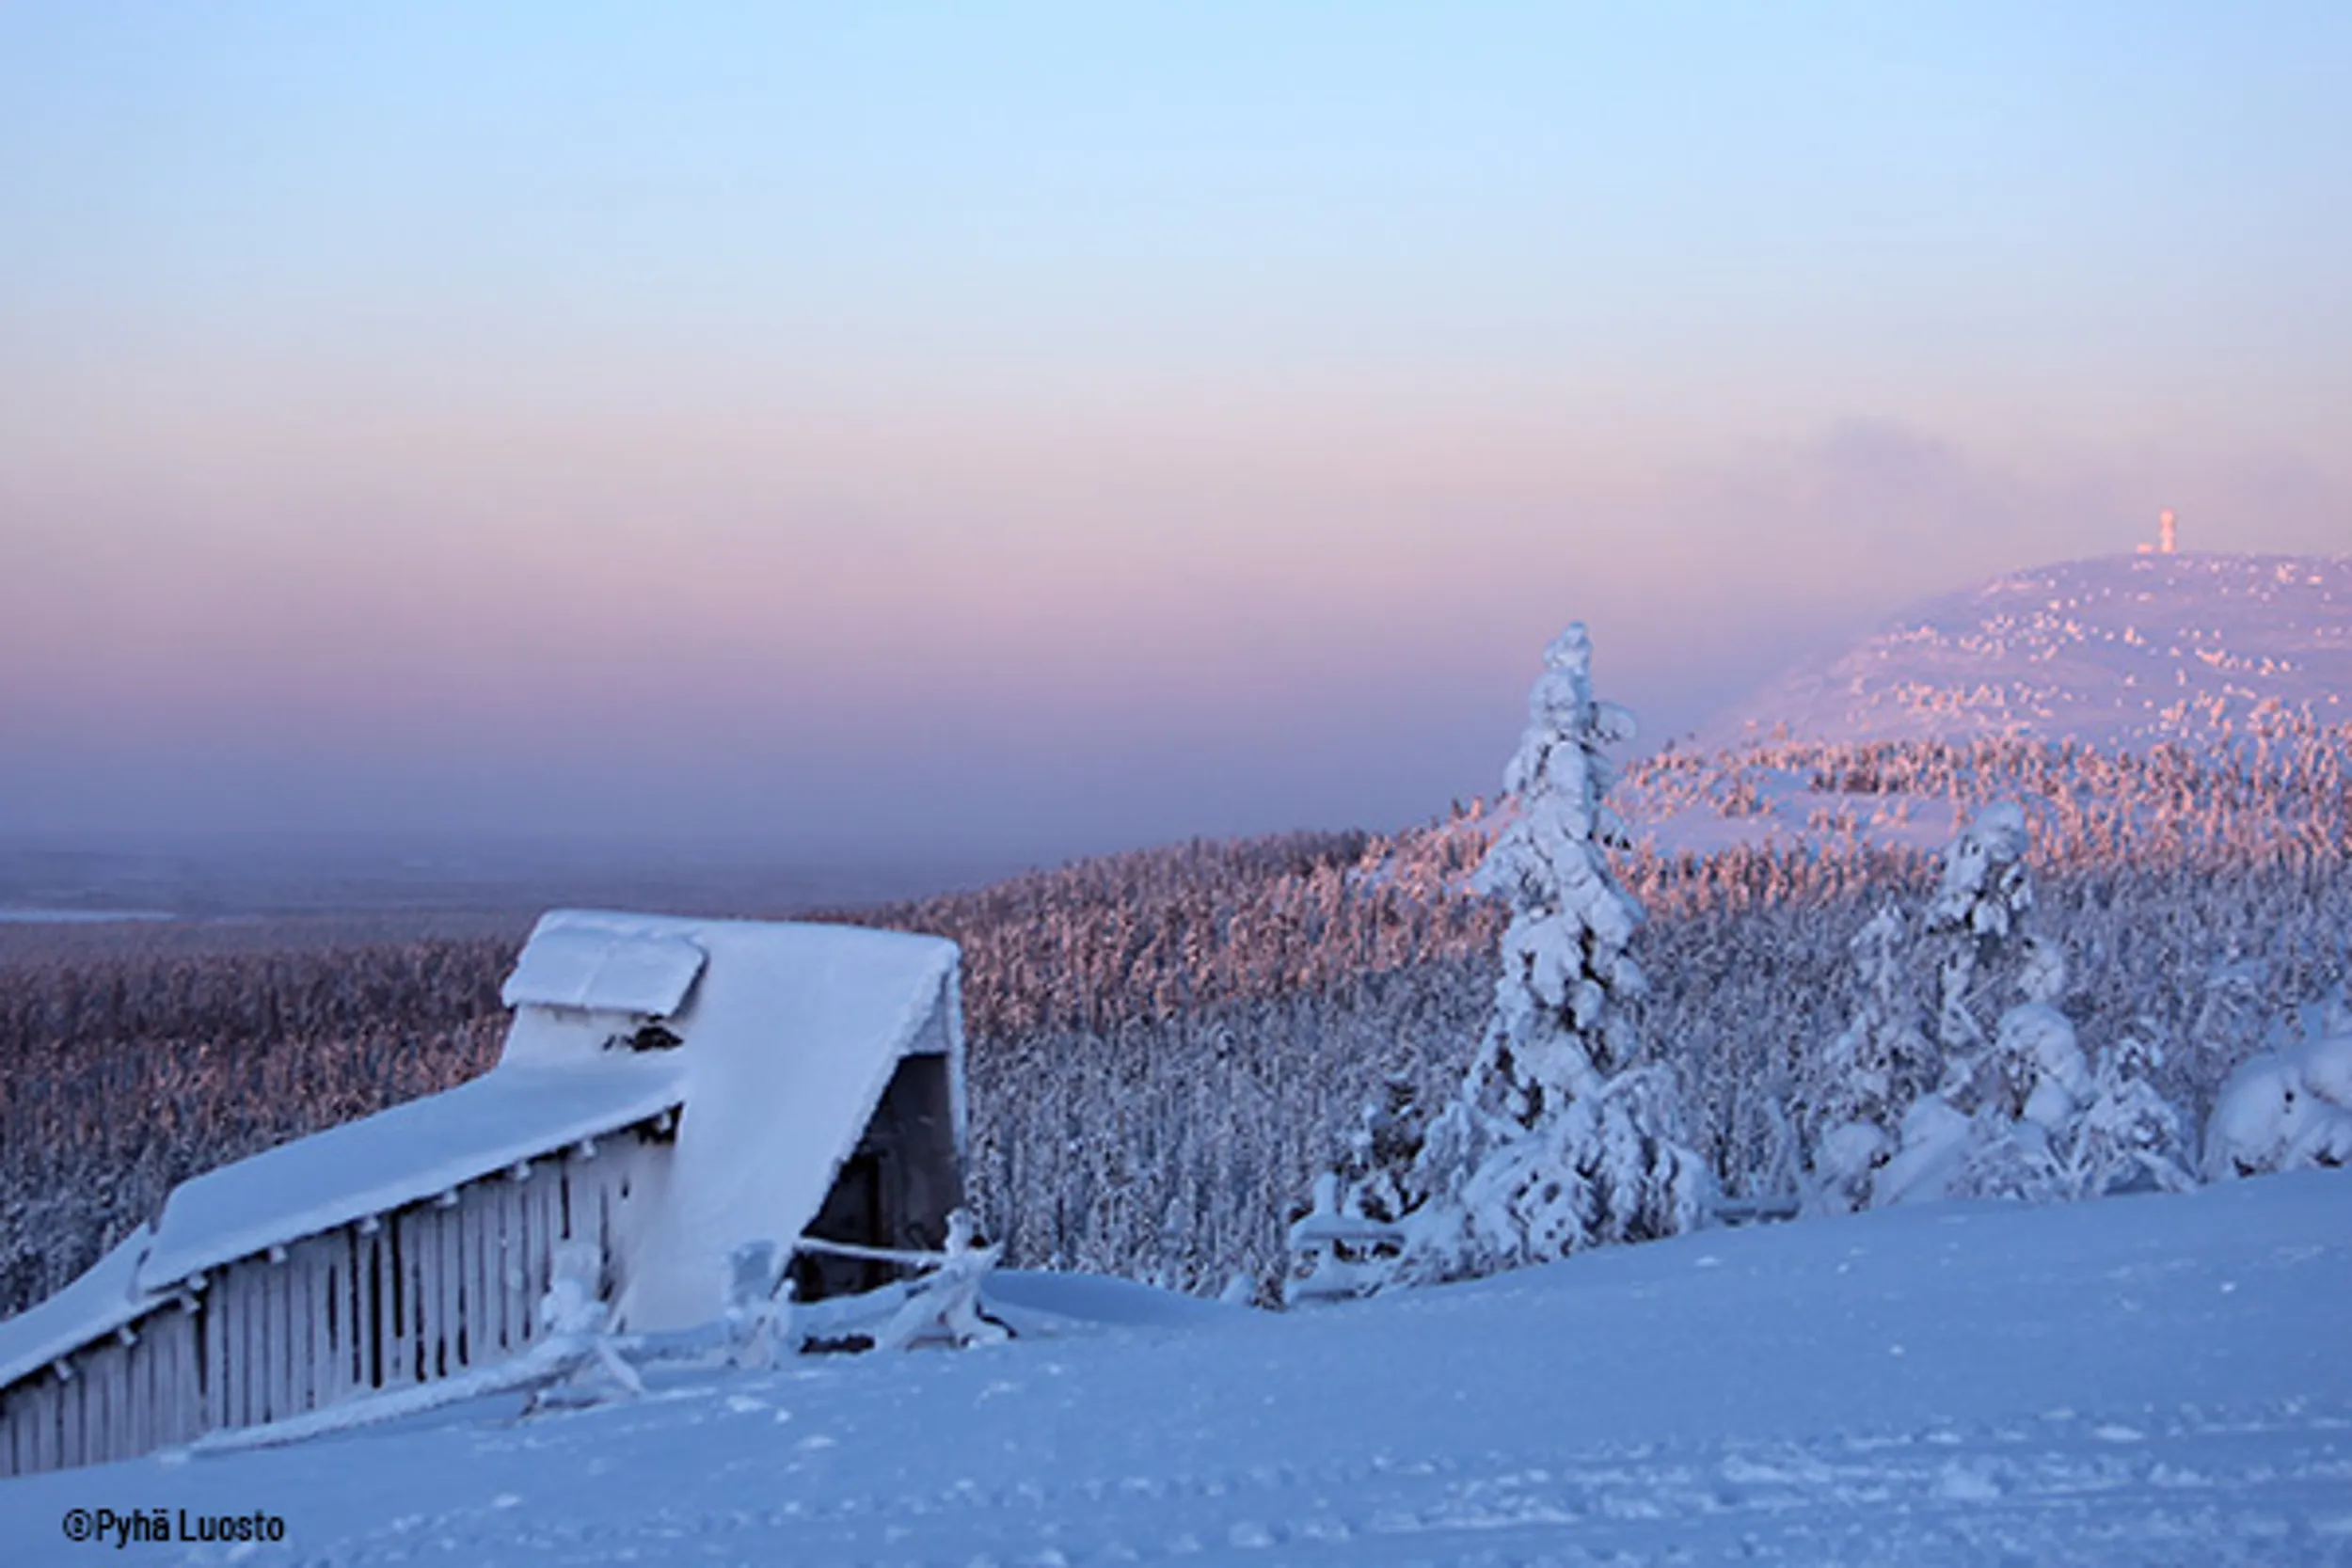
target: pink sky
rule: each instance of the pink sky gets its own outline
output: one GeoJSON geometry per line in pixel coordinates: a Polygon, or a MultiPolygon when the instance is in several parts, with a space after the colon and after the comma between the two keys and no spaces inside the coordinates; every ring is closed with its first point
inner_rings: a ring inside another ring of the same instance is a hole
{"type": "Polygon", "coordinates": [[[0,836],[226,829],[756,838],[775,845],[996,847],[1038,857],[1202,833],[1406,821],[1492,786],[1544,641],[1570,618],[1593,625],[1600,684],[1667,736],[1914,599],[2026,563],[2129,550],[2172,505],[2190,549],[2344,551],[2352,485],[2352,221],[2335,197],[2352,29],[2326,7],[2258,19],[1974,6],[1875,20],[1825,8],[1765,29],[1698,8],[1571,29],[1544,8],[1484,8],[1436,22],[1204,12],[1174,34],[1070,14],[789,28],[732,14],[479,32],[457,11],[337,22],[267,5],[222,19],[24,10],[0,30],[0,836]]]}

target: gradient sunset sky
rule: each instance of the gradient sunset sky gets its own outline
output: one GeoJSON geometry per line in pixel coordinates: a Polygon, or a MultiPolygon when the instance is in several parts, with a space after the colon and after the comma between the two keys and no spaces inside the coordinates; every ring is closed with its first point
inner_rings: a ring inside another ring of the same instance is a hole
{"type": "Polygon", "coordinates": [[[80,838],[227,832],[739,842],[776,851],[1055,857],[1206,833],[1417,821],[1496,783],[1545,641],[1571,618],[1592,625],[1598,683],[1662,738],[1909,602],[2014,566],[2130,550],[2174,506],[2187,548],[2345,552],[2352,531],[2352,6],[2265,4],[888,6],[67,4],[0,8],[0,832],[80,838]]]}

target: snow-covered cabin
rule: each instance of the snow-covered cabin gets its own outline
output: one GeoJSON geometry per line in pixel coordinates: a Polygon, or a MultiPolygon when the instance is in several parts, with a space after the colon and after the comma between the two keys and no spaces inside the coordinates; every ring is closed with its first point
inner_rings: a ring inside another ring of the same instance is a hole
{"type": "MultiPolygon", "coordinates": [[[[0,1327],[0,1476],[126,1458],[213,1431],[279,1420],[378,1390],[424,1383],[516,1355],[541,1332],[535,1313],[562,1242],[593,1241],[605,1259],[600,1288],[619,1329],[658,1332],[708,1322],[723,1309],[730,1254],[744,1242],[818,1239],[881,1250],[936,1249],[961,1196],[964,1109],[958,948],[942,939],[845,927],[684,919],[567,910],[541,919],[502,991],[515,1015],[497,1066],[460,1086],[265,1151],[180,1184],[157,1214],[73,1283],[0,1327]]],[[[880,1284],[888,1264],[804,1252],[791,1265],[802,1300],[880,1284]]]]}

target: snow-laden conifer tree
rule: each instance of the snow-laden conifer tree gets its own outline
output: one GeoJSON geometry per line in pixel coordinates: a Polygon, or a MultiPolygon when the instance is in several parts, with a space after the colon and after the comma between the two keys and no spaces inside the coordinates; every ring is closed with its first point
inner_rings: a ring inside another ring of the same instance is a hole
{"type": "Polygon", "coordinates": [[[1922,1032],[1903,974],[1904,917],[1891,901],[1883,905],[1849,942],[1863,998],[1849,1024],[1812,1065],[1811,1081],[1804,1092],[1804,1121],[1812,1154],[1803,1202],[1809,1212],[1850,1212],[1867,1204],[1873,1173],[1896,1151],[1903,1109],[1936,1080],[1937,1053],[1922,1032]]]}
{"type": "MultiPolygon", "coordinates": [[[[1531,722],[1504,775],[1517,810],[1478,869],[1476,886],[1505,900],[1512,915],[1500,945],[1502,969],[1481,1048],[1454,1098],[1419,1131],[1409,1169],[1373,1159],[1340,1203],[1343,1215],[1374,1218],[1373,1210],[1396,1210],[1398,1252],[1364,1282],[1450,1280],[1556,1259],[1585,1246],[1670,1235],[1697,1223],[1708,1179],[1704,1161],[1683,1144],[1678,1089],[1667,1068],[1635,1065],[1637,1040],[1625,1004],[1643,993],[1644,978],[1629,949],[1641,911],[1612,873],[1602,846],[1623,838],[1623,827],[1603,801],[1615,771],[1606,749],[1632,736],[1631,715],[1591,695],[1589,636],[1580,623],[1552,641],[1530,700],[1531,722]]],[[[1389,1108],[1388,1125],[1406,1125],[1406,1111],[1389,1108]]]]}
{"type": "Polygon", "coordinates": [[[2060,942],[2025,928],[2033,903],[2024,815],[2012,802],[1987,807],[1946,852],[1942,881],[1929,911],[1930,929],[1954,934],[1953,948],[1943,962],[1939,1037],[1947,1049],[1941,1082],[1905,1112],[1899,1148],[1874,1178],[1873,1202],[1956,1196],[2011,1197],[2036,1201],[2086,1197],[2127,1187],[2179,1188],[2190,1184],[2181,1117],[2149,1081],[2162,1054],[2153,1044],[2129,1037],[2102,1053],[2095,1070],[2060,1005],[2071,978],[2060,942]],[[1973,1014],[1971,979],[1986,958],[2012,945],[2019,956],[2012,974],[2019,1000],[2001,1013],[1989,1035],[1973,1014]]]}
{"type": "Polygon", "coordinates": [[[1609,867],[1602,846],[1625,840],[1624,825],[1603,801],[1617,771],[1605,748],[1632,738],[1635,721],[1625,708],[1591,696],[1589,636],[1580,622],[1552,642],[1530,699],[1530,724],[1505,771],[1504,785],[1518,809],[1478,868],[1473,886],[1505,900],[1512,916],[1500,943],[1503,972],[1496,988],[1493,1015],[1464,1091],[1480,1110],[1528,1130],[1577,1097],[1597,1093],[1610,1074],[1629,1066],[1636,1044],[1625,1003],[1643,994],[1646,982],[1628,949],[1642,914],[1609,867]]]}
{"type": "Polygon", "coordinates": [[[2203,1174],[2216,1180],[2286,1169],[2352,1165],[2352,1012],[2341,983],[2328,997],[2300,1010],[2301,1040],[2274,1039],[2271,1048],[2243,1061],[2230,1076],[2212,1112],[2205,1134],[2203,1174]]]}
{"type": "Polygon", "coordinates": [[[2162,1050],[2144,1035],[2153,1032],[2145,1022],[2100,1053],[2088,1103],[2069,1123],[2054,1149],[2051,1196],[2062,1198],[2092,1197],[2110,1192],[2141,1189],[2181,1191],[2196,1184],[2186,1141],[2187,1118],[2155,1088],[2152,1076],[2162,1064],[2162,1050]]]}
{"type": "Polygon", "coordinates": [[[2029,1004],[2041,1011],[2018,1017],[2015,1008],[1990,1033],[1977,1018],[1979,972],[2022,932],[2034,899],[2026,857],[2029,842],[2024,812],[2016,802],[1999,801],[1983,807],[1943,853],[1939,884],[1926,910],[1926,929],[1946,946],[1939,963],[1935,1041],[1944,1053],[1940,1083],[1913,1098],[1900,1121],[1892,1149],[1871,1177],[1871,1205],[1945,1197],[1978,1180],[2000,1187],[2015,1162],[2008,1132],[2021,1105],[2003,1105],[2006,1065],[2046,1048],[2056,1061],[2071,1051],[2079,1064],[2071,1023],[2032,996],[2055,990],[2046,960],[2025,967],[2029,1004]]]}
{"type": "Polygon", "coordinates": [[[1973,1054],[1987,1043],[1986,1033],[1972,1009],[1979,970],[2021,930],[2033,903],[2033,892],[2025,859],[2029,842],[2024,811],[2015,801],[1998,801],[1985,806],[1943,852],[1939,886],[1927,910],[1927,930],[1947,937],[1947,950],[1939,968],[1939,999],[1935,1038],[1948,1052],[1973,1054]]]}
{"type": "Polygon", "coordinates": [[[1398,1222],[1412,1205],[1417,1189],[1412,1168],[1423,1147],[1422,1112],[1412,1078],[1393,1073],[1383,1081],[1380,1099],[1366,1105],[1358,1128],[1351,1136],[1343,1173],[1357,1213],[1383,1224],[1398,1222]]]}
{"type": "Polygon", "coordinates": [[[2019,982],[2024,1000],[2002,1015],[1992,1049],[1979,1061],[1969,1153],[1952,1190],[1958,1194],[2042,1201],[2080,1199],[2123,1189],[2182,1190],[2192,1184],[2184,1144],[2185,1119],[2149,1081],[2162,1055],[2157,1046],[2132,1034],[2100,1053],[2095,1069],[2080,1046],[2074,1026],[2058,1006],[2066,981],[2065,966],[2053,942],[2034,937],[2019,982]]]}
{"type": "Polygon", "coordinates": [[[1943,1094],[1971,1113],[1967,1153],[1949,1189],[1956,1195],[2043,1200],[2070,1195],[2060,1174],[2082,1116],[2097,1093],[2093,1076],[2072,1021],[2058,1006],[2068,981],[2067,966],[2056,942],[2029,934],[2015,981],[2021,1000],[2001,1014],[1986,1047],[1947,1063],[1943,1094]]]}

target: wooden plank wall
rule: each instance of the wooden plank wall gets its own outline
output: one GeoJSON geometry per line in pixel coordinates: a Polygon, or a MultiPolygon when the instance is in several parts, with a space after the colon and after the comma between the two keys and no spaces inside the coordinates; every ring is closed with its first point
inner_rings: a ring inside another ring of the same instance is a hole
{"type": "Polygon", "coordinates": [[[596,1243],[611,1275],[627,1265],[610,1242],[616,1218],[642,1196],[673,1145],[628,1132],[511,1172],[469,1182],[453,1193],[216,1268],[201,1289],[72,1354],[68,1378],[44,1368],[0,1390],[0,1477],[134,1457],[218,1429],[273,1421],[377,1391],[432,1381],[518,1354],[540,1335],[536,1307],[548,1286],[557,1244],[578,1239],[596,1243]]]}
{"type": "Polygon", "coordinates": [[[14,1475],[125,1457],[192,1438],[199,1430],[193,1418],[199,1408],[196,1304],[171,1302],[74,1354],[67,1378],[49,1368],[29,1375],[0,1394],[0,1475],[14,1475]]]}

